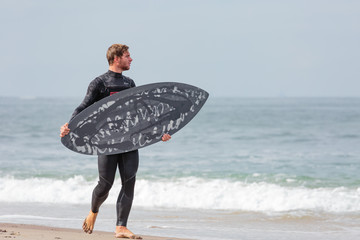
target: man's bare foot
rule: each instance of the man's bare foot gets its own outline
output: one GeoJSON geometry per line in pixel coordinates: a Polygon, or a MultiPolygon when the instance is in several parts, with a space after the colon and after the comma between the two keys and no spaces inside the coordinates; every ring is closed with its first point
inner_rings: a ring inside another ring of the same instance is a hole
{"type": "Polygon", "coordinates": [[[91,211],[90,211],[88,216],[85,219],[83,225],[83,229],[85,233],[91,234],[93,230],[95,224],[96,218],[98,213],[94,213],[91,211]]]}
{"type": "Polygon", "coordinates": [[[137,239],[141,239],[143,238],[134,234],[129,230],[126,227],[122,226],[116,226],[115,237],[118,238],[122,238],[137,239]]]}

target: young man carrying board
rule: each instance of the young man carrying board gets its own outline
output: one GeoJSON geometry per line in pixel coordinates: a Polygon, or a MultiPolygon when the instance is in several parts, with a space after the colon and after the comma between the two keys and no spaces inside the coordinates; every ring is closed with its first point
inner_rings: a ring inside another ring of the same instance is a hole
{"type": "MultiPolygon", "coordinates": [[[[127,222],[133,201],[135,181],[139,160],[138,150],[119,154],[98,156],[98,161],[99,181],[92,194],[91,209],[83,224],[83,228],[84,232],[91,234],[93,230],[96,219],[100,206],[106,199],[114,181],[117,168],[119,168],[122,183],[122,187],[118,197],[116,206],[117,218],[115,233],[115,237],[122,238],[141,239],[141,237],[134,234],[127,228],[127,222]]],[[[122,72],[130,69],[132,59],[128,50],[128,46],[120,44],[114,44],[107,50],[107,59],[109,63],[109,71],[94,79],[89,85],[86,96],[83,101],[75,110],[71,118],[72,119],[79,113],[86,108],[97,101],[112,94],[128,88],[135,87],[134,81],[130,78],[123,75],[122,72]]],[[[60,137],[63,137],[69,133],[68,122],[60,128],[60,137]]],[[[163,134],[162,141],[167,141],[172,137],[168,134],[163,134]]]]}

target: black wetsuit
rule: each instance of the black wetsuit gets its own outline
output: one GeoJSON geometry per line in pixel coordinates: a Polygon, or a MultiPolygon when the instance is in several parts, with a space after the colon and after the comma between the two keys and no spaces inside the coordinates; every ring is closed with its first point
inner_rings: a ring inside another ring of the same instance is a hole
{"type": "MultiPolygon", "coordinates": [[[[92,212],[97,213],[101,205],[106,199],[114,181],[117,168],[118,168],[121,176],[122,187],[117,200],[117,219],[116,226],[126,226],[132,204],[134,193],[134,188],[139,161],[138,150],[129,152],[120,154],[102,156],[98,156],[98,161],[99,181],[93,192],[91,207],[92,212]]],[[[89,85],[86,96],[81,104],[75,110],[72,116],[72,119],[74,117],[87,107],[99,100],[112,94],[128,88],[135,87],[135,84],[133,80],[118,73],[113,72],[109,70],[109,71],[93,80],[89,85]]]]}

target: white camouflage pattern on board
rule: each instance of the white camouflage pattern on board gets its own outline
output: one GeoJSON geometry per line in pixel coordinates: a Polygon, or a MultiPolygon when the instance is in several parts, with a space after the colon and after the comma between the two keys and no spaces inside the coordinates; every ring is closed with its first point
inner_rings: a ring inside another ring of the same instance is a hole
{"type": "Polygon", "coordinates": [[[179,83],[156,83],[128,89],[103,99],[86,109],[77,116],[69,123],[70,133],[62,139],[63,144],[70,149],[80,153],[92,155],[107,155],[131,151],[160,141],[163,135],[167,133],[171,135],[183,127],[194,117],[204,104],[208,97],[208,93],[202,89],[185,84],[179,83]]]}

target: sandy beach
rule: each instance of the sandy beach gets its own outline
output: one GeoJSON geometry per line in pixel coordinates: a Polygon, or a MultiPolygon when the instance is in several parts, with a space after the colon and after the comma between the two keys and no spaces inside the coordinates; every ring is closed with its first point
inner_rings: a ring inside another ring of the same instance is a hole
{"type": "MultiPolygon", "coordinates": [[[[95,231],[91,234],[86,234],[81,230],[63,228],[59,228],[42,226],[21,224],[0,223],[0,239],[33,240],[48,240],[52,239],[73,240],[94,240],[115,239],[114,234],[109,232],[95,231]]],[[[184,239],[167,237],[145,236],[141,236],[145,240],[186,240],[184,239]]]]}

